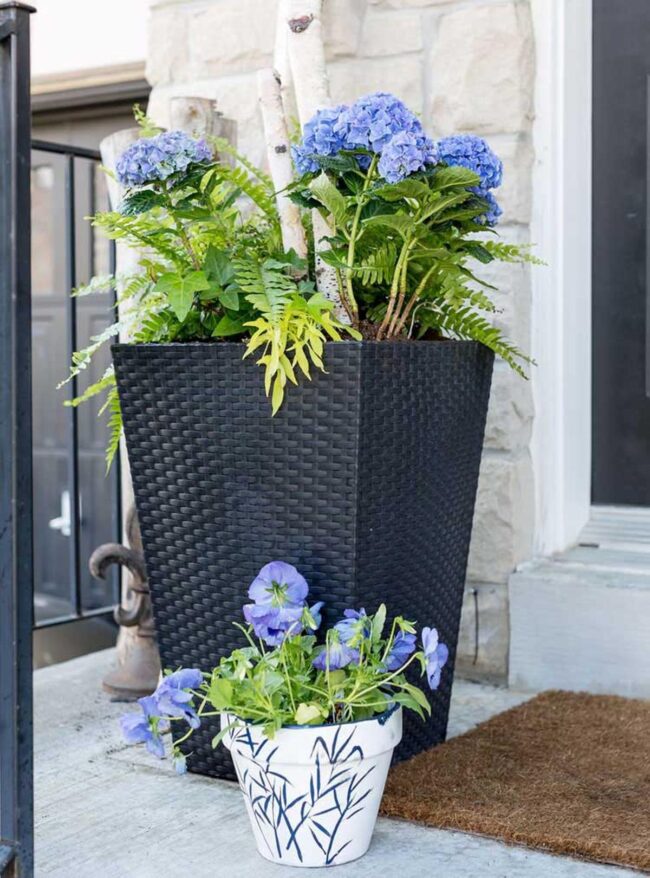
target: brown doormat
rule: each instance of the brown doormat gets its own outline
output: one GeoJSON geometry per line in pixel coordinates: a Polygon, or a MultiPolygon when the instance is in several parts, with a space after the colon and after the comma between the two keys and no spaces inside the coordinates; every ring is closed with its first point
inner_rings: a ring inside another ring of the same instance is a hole
{"type": "Polygon", "coordinates": [[[549,691],[478,726],[471,731],[392,769],[382,804],[383,815],[407,819],[436,827],[452,828],[487,835],[512,843],[650,871],[650,702],[616,697],[549,691]]]}

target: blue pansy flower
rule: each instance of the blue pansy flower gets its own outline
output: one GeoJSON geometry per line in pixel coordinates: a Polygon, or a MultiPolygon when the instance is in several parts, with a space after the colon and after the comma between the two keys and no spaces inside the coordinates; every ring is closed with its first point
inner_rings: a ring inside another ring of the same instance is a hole
{"type": "Polygon", "coordinates": [[[153,695],[161,715],[181,717],[185,718],[189,725],[195,729],[201,725],[200,720],[193,707],[193,696],[189,689],[197,689],[203,683],[203,674],[197,669],[182,669],[170,675],[164,677],[153,695]]]}
{"type": "Polygon", "coordinates": [[[386,669],[389,671],[394,671],[402,667],[415,650],[416,642],[416,638],[415,634],[401,631],[399,631],[394,639],[393,644],[385,662],[386,669]]]}
{"type": "Polygon", "coordinates": [[[148,751],[159,758],[163,758],[165,754],[164,745],[160,734],[169,729],[169,724],[165,721],[159,719],[159,708],[156,700],[152,695],[137,699],[143,713],[131,713],[123,715],[120,720],[121,729],[125,741],[130,744],[145,743],[148,751]]]}
{"type": "Polygon", "coordinates": [[[322,621],[322,608],[325,602],[321,601],[312,605],[308,610],[308,616],[304,627],[308,627],[316,631],[321,625],[322,621]]]}
{"type": "Polygon", "coordinates": [[[263,567],[249,588],[248,595],[254,603],[243,606],[243,613],[246,620],[253,628],[256,635],[270,646],[280,645],[285,637],[299,634],[302,630],[302,621],[308,589],[307,581],[291,564],[275,560],[263,567]]]}
{"type": "Polygon", "coordinates": [[[312,664],[316,669],[324,671],[328,669],[331,671],[341,669],[351,664],[359,664],[360,655],[358,650],[341,641],[340,636],[334,628],[330,633],[326,645],[318,655],[313,659],[312,664]]]}
{"type": "Polygon", "coordinates": [[[348,609],[344,611],[344,619],[335,624],[334,629],[338,634],[342,642],[346,644],[358,645],[363,640],[370,636],[372,629],[372,622],[368,617],[364,608],[358,610],[348,609]]]}
{"type": "Polygon", "coordinates": [[[429,687],[433,690],[437,689],[440,683],[441,671],[448,659],[449,652],[447,646],[439,642],[439,637],[436,629],[424,627],[421,634],[423,649],[426,661],[426,670],[429,687]]]}
{"type": "Polygon", "coordinates": [[[190,165],[209,161],[212,157],[212,151],[205,140],[193,138],[181,131],[168,131],[151,138],[142,138],[133,143],[120,157],[116,165],[116,174],[119,182],[126,187],[138,186],[166,179],[175,173],[185,171],[190,165]]]}
{"type": "Polygon", "coordinates": [[[503,164],[484,139],[478,136],[469,134],[461,134],[447,137],[440,140],[437,145],[440,161],[450,166],[460,166],[465,167],[477,174],[480,179],[480,185],[472,189],[483,198],[488,191],[501,185],[503,174],[503,164]]]}

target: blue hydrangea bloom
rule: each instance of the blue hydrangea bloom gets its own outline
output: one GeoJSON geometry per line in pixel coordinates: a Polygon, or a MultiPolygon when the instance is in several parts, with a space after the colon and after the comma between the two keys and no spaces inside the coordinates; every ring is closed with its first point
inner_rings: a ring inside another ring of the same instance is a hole
{"type": "Polygon", "coordinates": [[[185,774],[187,771],[187,765],[186,756],[179,752],[175,752],[173,759],[173,766],[177,774],[185,774]]]}
{"type": "Polygon", "coordinates": [[[443,138],[437,144],[440,161],[452,166],[463,166],[480,176],[481,184],[473,190],[483,196],[490,190],[501,185],[503,173],[503,166],[501,160],[491,149],[484,139],[474,135],[462,134],[443,138]]]}
{"type": "Polygon", "coordinates": [[[407,131],[403,131],[392,137],[384,146],[378,165],[379,174],[389,183],[396,183],[404,179],[411,174],[424,169],[427,164],[435,163],[437,159],[436,147],[430,139],[423,134],[417,134],[407,131]]]}
{"type": "MultiPolygon", "coordinates": [[[[303,138],[299,145],[292,148],[294,162],[299,174],[316,172],[320,166],[310,155],[332,156],[342,150],[362,149],[383,156],[388,153],[379,172],[390,182],[395,182],[437,160],[437,150],[432,140],[426,136],[418,118],[395,96],[383,91],[362,97],[350,106],[341,105],[335,108],[318,111],[305,126],[303,138]]],[[[359,153],[357,160],[361,168],[367,168],[371,158],[365,153],[359,153]]]]}
{"type": "Polygon", "coordinates": [[[341,149],[346,148],[344,137],[334,129],[341,115],[347,108],[341,105],[334,108],[320,110],[305,124],[303,137],[299,145],[292,147],[292,154],[295,166],[300,174],[317,171],[319,167],[317,163],[308,156],[312,155],[333,156],[341,149]]]}
{"type": "Polygon", "coordinates": [[[194,730],[200,726],[200,720],[193,707],[193,696],[189,689],[197,689],[203,683],[203,676],[198,669],[182,669],[172,674],[164,677],[153,695],[158,707],[158,714],[168,716],[183,717],[194,730]]]}
{"type": "Polygon", "coordinates": [[[169,726],[165,721],[159,721],[155,733],[152,720],[159,716],[159,708],[156,700],[152,695],[137,699],[143,713],[131,713],[123,715],[120,720],[121,729],[126,742],[130,744],[145,743],[149,752],[159,758],[163,758],[165,754],[161,733],[168,730],[169,726]]]}
{"type": "Polygon", "coordinates": [[[492,192],[486,192],[480,196],[488,203],[488,208],[479,220],[482,220],[488,226],[492,227],[498,224],[499,219],[503,212],[492,192]]]}
{"type": "Polygon", "coordinates": [[[416,115],[408,109],[404,103],[392,94],[384,92],[378,92],[360,98],[342,112],[334,127],[335,132],[341,136],[347,149],[361,147],[379,154],[396,134],[406,132],[416,135],[423,135],[422,125],[416,115]]]}
{"type": "Polygon", "coordinates": [[[334,629],[343,643],[348,644],[357,645],[362,640],[370,636],[372,628],[372,624],[366,613],[365,608],[358,610],[348,609],[344,611],[344,619],[335,624],[334,629]]]}
{"type": "Polygon", "coordinates": [[[433,690],[437,689],[439,685],[441,676],[441,671],[448,659],[449,652],[447,646],[439,642],[439,637],[436,629],[424,627],[421,634],[423,649],[426,661],[426,670],[429,687],[433,690]]]}
{"type": "Polygon", "coordinates": [[[329,668],[330,671],[342,669],[350,664],[358,664],[360,657],[359,651],[349,646],[345,643],[341,641],[337,633],[333,632],[329,636],[327,645],[322,650],[311,662],[316,669],[324,671],[329,668]]]}
{"type": "Polygon", "coordinates": [[[116,172],[119,182],[126,187],[133,187],[167,179],[173,174],[187,169],[191,164],[209,161],[212,157],[212,152],[204,139],[197,140],[181,131],[168,131],[150,138],[139,139],[122,154],[116,165],[116,172]]]}
{"type": "Polygon", "coordinates": [[[388,671],[394,671],[402,667],[415,650],[416,642],[416,638],[415,634],[401,631],[399,631],[394,639],[392,647],[386,659],[385,665],[388,671]]]}

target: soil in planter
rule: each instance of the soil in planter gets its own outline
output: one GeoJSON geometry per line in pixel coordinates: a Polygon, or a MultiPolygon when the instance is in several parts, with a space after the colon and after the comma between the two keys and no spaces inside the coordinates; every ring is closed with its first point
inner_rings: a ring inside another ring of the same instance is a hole
{"type": "Polygon", "coordinates": [[[435,826],[479,833],[527,846],[650,871],[650,702],[616,697],[554,691],[543,693],[529,702],[497,716],[468,733],[397,766],[390,772],[381,813],[435,826]]]}

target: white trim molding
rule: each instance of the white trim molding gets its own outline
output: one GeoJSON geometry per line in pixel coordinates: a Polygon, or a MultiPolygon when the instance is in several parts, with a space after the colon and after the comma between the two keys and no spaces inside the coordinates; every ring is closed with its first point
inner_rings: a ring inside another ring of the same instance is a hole
{"type": "Polygon", "coordinates": [[[532,351],[537,364],[532,377],[536,413],[533,431],[532,448],[536,498],[535,555],[547,555],[573,544],[589,518],[591,489],[591,272],[592,0],[531,0],[537,59],[533,137],[535,153],[531,237],[548,267],[533,270],[532,351]]]}

